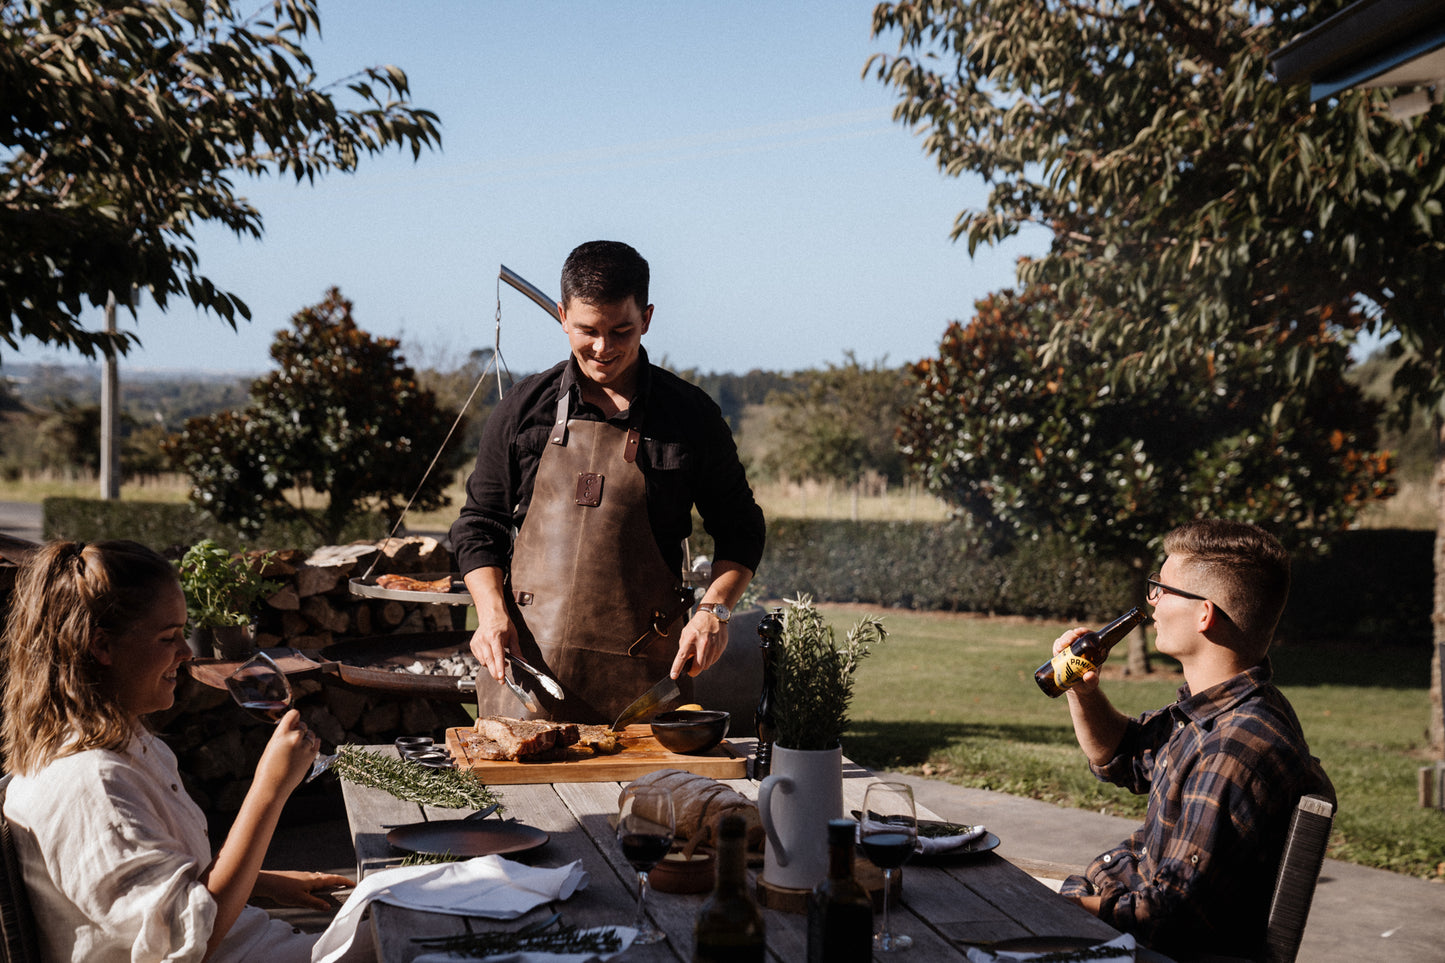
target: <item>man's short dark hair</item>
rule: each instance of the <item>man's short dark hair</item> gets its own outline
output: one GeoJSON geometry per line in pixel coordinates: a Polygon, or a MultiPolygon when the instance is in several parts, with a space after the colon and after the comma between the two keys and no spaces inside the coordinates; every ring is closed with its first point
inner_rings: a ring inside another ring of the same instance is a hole
{"type": "Polygon", "coordinates": [[[1288,552],[1275,537],[1257,526],[1241,522],[1214,519],[1195,521],[1178,527],[1165,536],[1163,547],[1169,556],[1178,558],[1183,568],[1196,576],[1197,590],[1207,594],[1254,645],[1262,657],[1270,642],[1286,602],[1290,585],[1290,561],[1288,552]]]}
{"type": "Polygon", "coordinates": [[[561,294],[564,307],[576,300],[593,305],[610,305],[631,297],[642,311],[647,308],[650,273],[648,263],[636,250],[623,242],[599,240],[582,243],[570,253],[564,263],[561,278],[561,294]]]}

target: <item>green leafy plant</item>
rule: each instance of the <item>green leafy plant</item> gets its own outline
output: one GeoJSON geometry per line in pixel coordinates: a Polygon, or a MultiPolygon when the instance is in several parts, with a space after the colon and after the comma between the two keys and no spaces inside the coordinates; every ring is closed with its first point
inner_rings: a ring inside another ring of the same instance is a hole
{"type": "Polygon", "coordinates": [[[188,618],[194,628],[213,628],[250,625],[254,608],[258,600],[279,590],[280,583],[264,579],[260,574],[274,553],[268,553],[253,562],[235,556],[212,540],[206,539],[190,546],[178,564],[180,580],[186,598],[188,618]]]}
{"type": "Polygon", "coordinates": [[[801,595],[788,603],[775,662],[776,706],[776,745],[796,750],[828,750],[838,747],[849,724],[848,714],[853,692],[853,677],[860,663],[869,653],[872,645],[883,643],[887,635],[880,618],[867,615],[850,629],[839,646],[833,628],[826,623],[809,596],[801,595]]]}

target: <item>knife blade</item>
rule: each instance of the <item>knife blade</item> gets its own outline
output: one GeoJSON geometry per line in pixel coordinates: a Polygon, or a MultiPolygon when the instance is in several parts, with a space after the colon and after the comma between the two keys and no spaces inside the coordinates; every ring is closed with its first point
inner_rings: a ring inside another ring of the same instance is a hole
{"type": "MultiPolygon", "coordinates": [[[[624,730],[627,725],[655,714],[664,704],[680,697],[680,690],[676,681],[669,674],[641,695],[623,710],[611,727],[612,731],[619,732],[624,730]]],[[[683,665],[684,672],[691,661],[691,656],[683,665]]]]}

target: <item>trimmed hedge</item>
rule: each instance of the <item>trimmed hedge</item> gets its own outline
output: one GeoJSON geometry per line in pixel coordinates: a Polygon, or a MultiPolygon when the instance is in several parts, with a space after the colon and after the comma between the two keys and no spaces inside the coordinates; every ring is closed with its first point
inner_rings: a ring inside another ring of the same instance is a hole
{"type": "MultiPolygon", "coordinates": [[[[1125,562],[1083,556],[1061,535],[1023,543],[1008,553],[992,553],[962,523],[860,522],[837,520],[775,519],[769,522],[766,552],[754,585],[763,597],[780,598],[806,594],[821,602],[853,602],[887,607],[1019,615],[1102,624],[1130,607],[1130,570],[1125,562]]],[[[1358,530],[1336,534],[1319,557],[1296,552],[1291,597],[1277,634],[1281,643],[1362,642],[1373,644],[1430,644],[1434,586],[1434,532],[1400,530],[1358,530]]],[[[315,534],[299,526],[271,528],[251,542],[187,504],[47,498],[43,505],[45,539],[129,537],[163,551],[181,549],[209,536],[231,550],[286,547],[310,552],[321,546],[315,534]]],[[[360,520],[341,541],[381,539],[388,533],[385,519],[374,516],[360,520]]],[[[711,542],[696,525],[695,553],[711,554],[711,542]]]]}
{"type": "Polygon", "coordinates": [[[877,522],[782,519],[769,522],[767,550],[758,575],[759,591],[772,597],[791,597],[802,592],[820,601],[855,602],[925,610],[967,611],[1063,618],[1095,617],[1128,608],[1128,566],[1082,557],[1058,537],[1027,543],[1010,554],[996,555],[980,544],[963,523],[877,522]]]}
{"type": "MultiPolygon", "coordinates": [[[[188,503],[166,503],[51,497],[42,502],[43,536],[46,540],[63,539],[94,541],[110,538],[128,538],[150,546],[163,553],[173,553],[209,537],[232,552],[252,548],[295,548],[309,553],[323,546],[324,540],[302,524],[269,524],[255,539],[247,539],[233,528],[218,521],[188,503]]],[[[349,525],[340,541],[375,540],[385,537],[390,526],[380,516],[366,516],[349,525]]]]}
{"type": "MultiPolygon", "coordinates": [[[[864,603],[887,607],[1008,614],[1103,623],[1132,606],[1128,563],[1083,556],[1060,536],[1023,543],[1007,554],[994,554],[976,542],[961,523],[916,523],[778,519],[769,522],[767,549],[755,583],[762,596],[776,598],[807,594],[819,601],[864,603]]],[[[1338,641],[1378,644],[1430,644],[1432,637],[1434,532],[1400,530],[1363,530],[1338,533],[1319,557],[1295,553],[1291,597],[1277,634],[1282,643],[1338,641]]]]}

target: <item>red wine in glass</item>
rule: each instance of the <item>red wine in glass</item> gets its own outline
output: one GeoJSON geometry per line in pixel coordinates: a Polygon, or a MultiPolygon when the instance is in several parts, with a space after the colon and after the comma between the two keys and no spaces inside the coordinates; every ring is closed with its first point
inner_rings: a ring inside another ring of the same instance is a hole
{"type": "MultiPolygon", "coordinates": [[[[251,657],[227,677],[226,684],[235,702],[244,710],[256,718],[271,724],[277,723],[293,704],[293,693],[285,673],[264,650],[251,657]]],[[[307,778],[308,782],[326,770],[336,757],[335,755],[318,755],[307,778]]]]}
{"type": "Polygon", "coordinates": [[[666,933],[651,922],[645,911],[648,889],[648,872],[670,851],[675,831],[674,808],[671,792],[658,786],[627,786],[622,795],[617,826],[617,838],[624,856],[638,873],[638,898],[633,928],[638,931],[633,943],[648,944],[666,940],[666,933]]]}
{"type": "Polygon", "coordinates": [[[910,935],[892,933],[890,915],[892,875],[913,853],[917,839],[917,825],[916,810],[911,787],[900,782],[878,782],[867,787],[860,822],[860,844],[867,858],[884,872],[882,929],[874,936],[874,948],[881,952],[893,952],[909,948],[913,944],[910,935]]]}
{"type": "Polygon", "coordinates": [[[916,843],[916,837],[905,832],[880,832],[863,836],[861,845],[867,858],[875,865],[884,869],[893,869],[902,866],[913,853],[916,843]]]}
{"type": "Polygon", "coordinates": [[[669,853],[674,839],[670,836],[641,833],[628,833],[619,837],[624,856],[633,868],[640,871],[650,871],[669,853]]]}
{"type": "Polygon", "coordinates": [[[261,721],[273,724],[277,723],[289,708],[289,704],[281,700],[256,699],[240,702],[240,707],[254,717],[261,721]]]}

